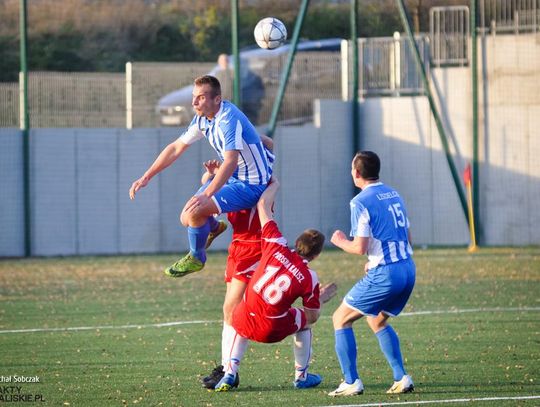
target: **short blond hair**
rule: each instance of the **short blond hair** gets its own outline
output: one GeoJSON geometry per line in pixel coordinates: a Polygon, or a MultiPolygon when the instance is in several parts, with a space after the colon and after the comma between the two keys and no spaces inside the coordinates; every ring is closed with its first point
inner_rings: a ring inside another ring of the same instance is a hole
{"type": "Polygon", "coordinates": [[[211,89],[212,98],[216,96],[221,95],[221,86],[219,81],[216,77],[209,75],[204,75],[199,77],[197,77],[194,81],[195,86],[209,85],[211,89]]]}

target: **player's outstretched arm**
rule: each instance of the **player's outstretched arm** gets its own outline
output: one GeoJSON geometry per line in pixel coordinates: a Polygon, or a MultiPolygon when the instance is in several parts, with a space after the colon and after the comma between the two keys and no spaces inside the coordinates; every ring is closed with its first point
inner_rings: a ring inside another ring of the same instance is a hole
{"type": "Polygon", "coordinates": [[[276,178],[272,177],[270,183],[265,190],[258,201],[257,206],[260,222],[262,227],[271,220],[273,219],[273,212],[272,208],[275,200],[275,197],[279,188],[279,182],[276,178]]]}
{"type": "Polygon", "coordinates": [[[135,195],[141,188],[145,187],[152,178],[157,174],[172,164],[175,160],[179,158],[189,146],[180,140],[177,139],[164,148],[154,162],[144,174],[144,175],[135,181],[133,183],[129,191],[130,199],[134,199],[135,195]]]}
{"type": "Polygon", "coordinates": [[[336,284],[332,282],[325,285],[320,288],[320,293],[319,297],[322,304],[326,303],[329,301],[336,295],[337,291],[337,286],[336,284]]]}
{"type": "MultiPolygon", "coordinates": [[[[320,287],[319,299],[321,304],[327,303],[331,299],[336,295],[337,291],[337,287],[335,283],[330,283],[320,287]]],[[[320,315],[320,309],[314,309],[304,308],[304,310],[306,317],[307,324],[310,325],[314,324],[319,319],[320,315]]]]}

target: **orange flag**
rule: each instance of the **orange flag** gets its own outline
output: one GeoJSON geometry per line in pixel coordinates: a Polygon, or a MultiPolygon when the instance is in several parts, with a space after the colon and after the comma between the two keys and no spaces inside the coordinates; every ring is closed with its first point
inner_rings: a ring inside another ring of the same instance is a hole
{"type": "Polygon", "coordinates": [[[471,183],[471,167],[468,163],[463,173],[464,183],[467,185],[471,183]]]}

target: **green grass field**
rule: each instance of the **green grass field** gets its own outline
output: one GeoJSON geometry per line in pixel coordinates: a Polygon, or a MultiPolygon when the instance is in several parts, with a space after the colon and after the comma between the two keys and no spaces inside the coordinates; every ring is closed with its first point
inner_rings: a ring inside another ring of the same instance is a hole
{"type": "Polygon", "coordinates": [[[311,370],[323,376],[323,382],[317,389],[293,390],[293,360],[291,339],[275,345],[251,344],[241,367],[239,389],[229,393],[213,393],[201,388],[199,376],[208,373],[219,359],[221,331],[221,307],[225,288],[222,278],[226,253],[212,253],[204,271],[181,279],[170,279],[162,274],[162,269],[175,260],[174,256],[93,257],[80,258],[0,260],[0,381],[18,377],[39,376],[40,383],[0,383],[0,404],[16,405],[8,402],[12,392],[45,399],[39,405],[104,406],[138,405],[149,406],[279,406],[374,405],[393,403],[438,401],[431,406],[463,398],[457,405],[540,406],[540,248],[489,248],[470,255],[463,249],[416,250],[417,285],[404,314],[391,322],[400,336],[407,369],[415,381],[416,392],[398,397],[384,394],[392,381],[391,372],[365,322],[355,323],[359,359],[357,364],[366,389],[364,395],[332,400],[326,394],[340,384],[341,374],[335,354],[331,315],[344,294],[361,275],[362,258],[329,249],[313,264],[322,282],[335,281],[339,287],[338,296],[328,303],[314,329],[314,357],[311,370]],[[484,400],[473,403],[464,401],[472,398],[484,400]]]}

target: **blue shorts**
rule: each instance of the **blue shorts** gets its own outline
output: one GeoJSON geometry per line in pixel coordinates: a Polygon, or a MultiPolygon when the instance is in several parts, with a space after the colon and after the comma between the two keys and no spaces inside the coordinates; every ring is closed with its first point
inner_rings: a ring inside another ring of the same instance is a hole
{"type": "MultiPolygon", "coordinates": [[[[243,182],[231,177],[227,182],[220,190],[216,192],[212,198],[218,209],[219,213],[226,213],[233,212],[254,207],[267,186],[268,185],[254,185],[243,182]]],[[[210,179],[197,191],[196,195],[200,194],[207,188],[211,181],[210,179]]]]}
{"type": "Polygon", "coordinates": [[[365,315],[375,316],[382,312],[390,316],[396,316],[402,311],[408,300],[412,292],[415,283],[416,269],[413,259],[408,259],[387,265],[381,265],[369,270],[365,277],[358,281],[346,295],[343,301],[349,307],[356,310],[365,315]]]}

